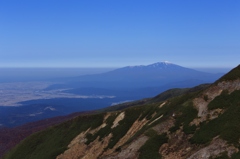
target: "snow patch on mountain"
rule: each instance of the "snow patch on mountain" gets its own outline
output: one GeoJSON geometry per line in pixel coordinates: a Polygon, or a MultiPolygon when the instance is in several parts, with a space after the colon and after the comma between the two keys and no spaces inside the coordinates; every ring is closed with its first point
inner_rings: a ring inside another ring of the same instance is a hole
{"type": "Polygon", "coordinates": [[[159,62],[147,65],[142,65],[130,66],[124,67],[127,68],[137,68],[152,67],[162,67],[170,65],[176,65],[168,61],[162,61],[164,62],[159,62]]]}
{"type": "Polygon", "coordinates": [[[56,109],[52,107],[47,107],[45,108],[44,109],[44,110],[48,110],[55,111],[56,109]]]}

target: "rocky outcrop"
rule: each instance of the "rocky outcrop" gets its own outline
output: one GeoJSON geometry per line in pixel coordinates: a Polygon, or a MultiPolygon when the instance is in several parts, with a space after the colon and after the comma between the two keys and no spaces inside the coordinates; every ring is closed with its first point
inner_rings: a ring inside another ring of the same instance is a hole
{"type": "Polygon", "coordinates": [[[168,143],[163,144],[160,148],[159,151],[162,155],[164,159],[183,159],[187,157],[190,153],[196,149],[196,145],[193,145],[188,141],[191,136],[187,135],[180,129],[179,130],[172,134],[169,134],[169,139],[168,143]]]}
{"type": "MultiPolygon", "coordinates": [[[[62,154],[57,157],[57,159],[74,159],[81,158],[85,159],[106,158],[112,158],[112,156],[114,156],[118,158],[125,158],[127,153],[128,153],[129,158],[133,158],[133,156],[137,156],[138,150],[145,142],[148,138],[149,137],[143,136],[141,137],[129,145],[120,153],[116,153],[116,151],[115,150],[123,145],[138,131],[149,121],[144,118],[144,119],[140,120],[136,120],[127,132],[116,144],[112,149],[105,149],[113,136],[110,134],[102,139],[103,140],[99,140],[99,137],[97,138],[92,142],[88,145],[86,144],[87,140],[86,135],[88,133],[94,134],[102,128],[106,127],[106,123],[104,123],[95,129],[92,130],[88,129],[87,131],[83,132],[76,137],[68,146],[68,150],[67,150],[62,154]]],[[[113,128],[117,127],[119,122],[124,119],[125,114],[124,110],[116,117],[111,128],[113,128]]],[[[111,115],[107,114],[104,118],[104,122],[111,115]]]]}
{"type": "Polygon", "coordinates": [[[215,138],[209,145],[199,150],[189,157],[188,159],[207,159],[211,157],[215,157],[224,152],[226,152],[228,156],[229,157],[233,156],[231,155],[233,154],[239,151],[239,150],[232,145],[227,144],[227,142],[219,138],[215,138]]]}
{"type": "Polygon", "coordinates": [[[121,113],[120,113],[114,121],[112,127],[110,128],[116,128],[114,127],[118,126],[119,122],[124,119],[125,115],[125,113],[123,112],[121,113]]]}
{"type": "Polygon", "coordinates": [[[121,152],[112,154],[108,156],[104,157],[101,158],[104,159],[137,159],[138,157],[139,152],[138,151],[141,147],[148,139],[149,137],[142,135],[142,136],[138,138],[131,143],[129,145],[122,148],[121,152]]]}
{"type": "Polygon", "coordinates": [[[208,104],[214,99],[222,93],[223,90],[228,91],[229,94],[236,90],[240,90],[240,81],[238,78],[237,80],[231,81],[223,81],[216,84],[214,84],[203,92],[200,97],[195,98],[193,101],[193,103],[195,107],[198,111],[198,117],[200,118],[195,119],[191,124],[199,125],[202,122],[207,120],[208,119],[212,120],[212,119],[216,118],[219,114],[223,113],[223,110],[217,110],[209,111],[208,108],[208,104]]]}

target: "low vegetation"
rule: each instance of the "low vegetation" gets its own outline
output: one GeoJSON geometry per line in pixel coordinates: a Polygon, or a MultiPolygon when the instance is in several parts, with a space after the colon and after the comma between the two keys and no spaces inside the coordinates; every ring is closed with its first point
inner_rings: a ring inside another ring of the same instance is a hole
{"type": "Polygon", "coordinates": [[[139,150],[140,154],[139,155],[139,159],[150,159],[148,158],[155,159],[160,159],[162,158],[160,154],[159,153],[159,148],[160,146],[168,141],[167,135],[165,134],[159,135],[155,134],[154,136],[152,133],[153,136],[149,138],[146,142],[139,150]]]}
{"type": "Polygon", "coordinates": [[[84,116],[80,116],[76,118],[73,120],[66,122],[54,127],[52,127],[44,131],[39,132],[34,134],[30,136],[24,140],[16,147],[9,153],[4,157],[7,158],[11,158],[15,159],[19,158],[30,159],[41,159],[46,158],[44,159],[56,158],[56,156],[63,152],[67,149],[67,145],[80,133],[83,131],[87,130],[88,128],[92,128],[92,129],[97,127],[102,124],[103,119],[103,115],[101,114],[95,114],[97,115],[84,116]]]}

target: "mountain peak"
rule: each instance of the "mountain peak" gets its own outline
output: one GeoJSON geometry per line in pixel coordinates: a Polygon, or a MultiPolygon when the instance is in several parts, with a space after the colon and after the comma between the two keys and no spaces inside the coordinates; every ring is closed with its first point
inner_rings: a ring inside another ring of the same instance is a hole
{"type": "Polygon", "coordinates": [[[130,66],[124,67],[127,68],[166,68],[168,66],[178,66],[168,61],[161,61],[163,62],[157,62],[152,64],[146,65],[142,65],[130,66]]]}
{"type": "Polygon", "coordinates": [[[164,62],[159,62],[148,65],[145,67],[148,67],[153,68],[151,67],[156,68],[166,68],[174,66],[179,66],[168,61],[162,61],[164,62]]]}
{"type": "Polygon", "coordinates": [[[154,63],[155,64],[173,64],[171,62],[167,61],[163,61],[154,63]]]}
{"type": "MultiPolygon", "coordinates": [[[[160,61],[162,62],[157,62],[152,64],[163,64],[167,65],[172,64],[171,62],[167,61],[160,61]]],[[[151,64],[150,63],[150,65],[151,65],[151,64]]]]}
{"type": "Polygon", "coordinates": [[[162,61],[164,62],[160,62],[160,63],[169,64],[173,64],[171,62],[167,61],[162,61]]]}

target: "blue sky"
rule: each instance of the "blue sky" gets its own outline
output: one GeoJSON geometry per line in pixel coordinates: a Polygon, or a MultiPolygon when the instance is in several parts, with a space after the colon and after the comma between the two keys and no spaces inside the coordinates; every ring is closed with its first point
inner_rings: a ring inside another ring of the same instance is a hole
{"type": "Polygon", "coordinates": [[[2,0],[0,3],[0,67],[119,67],[129,65],[133,65],[148,64],[167,60],[173,63],[188,67],[234,67],[240,63],[240,0],[135,0],[37,0],[2,0]]]}

